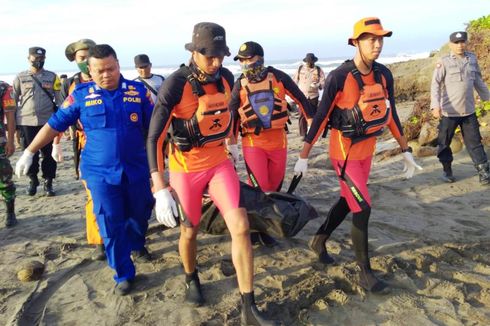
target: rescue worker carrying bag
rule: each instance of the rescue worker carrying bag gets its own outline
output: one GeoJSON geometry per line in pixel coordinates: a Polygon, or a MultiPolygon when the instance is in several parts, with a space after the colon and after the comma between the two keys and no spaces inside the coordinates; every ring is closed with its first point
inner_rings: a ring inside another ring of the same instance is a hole
{"type": "MultiPolygon", "coordinates": [[[[292,194],[299,180],[298,178],[292,180],[292,185],[287,193],[281,192],[271,192],[265,193],[259,188],[254,187],[240,181],[240,207],[244,207],[247,211],[250,227],[250,231],[255,231],[267,234],[275,238],[287,238],[295,236],[309,221],[318,217],[315,208],[299,196],[292,194]]],[[[228,232],[225,222],[218,209],[208,195],[204,197],[202,209],[202,215],[200,223],[200,230],[206,233],[216,235],[224,234],[228,232]]]]}

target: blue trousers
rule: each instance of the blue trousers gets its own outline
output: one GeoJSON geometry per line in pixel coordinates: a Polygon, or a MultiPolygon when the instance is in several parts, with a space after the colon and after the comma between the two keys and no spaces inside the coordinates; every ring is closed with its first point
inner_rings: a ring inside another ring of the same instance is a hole
{"type": "Polygon", "coordinates": [[[114,277],[116,284],[126,280],[132,280],[135,276],[135,268],[130,256],[132,251],[144,249],[145,241],[145,235],[148,227],[148,223],[154,204],[154,200],[151,192],[149,180],[144,180],[140,182],[130,184],[125,177],[121,185],[113,185],[102,182],[86,182],[93,199],[95,213],[101,237],[103,238],[108,264],[116,273],[114,277]]]}

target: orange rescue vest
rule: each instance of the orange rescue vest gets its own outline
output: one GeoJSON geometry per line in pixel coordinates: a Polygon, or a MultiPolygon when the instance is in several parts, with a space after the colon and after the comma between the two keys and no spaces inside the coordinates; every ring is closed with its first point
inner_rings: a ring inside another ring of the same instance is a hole
{"type": "Polygon", "coordinates": [[[340,131],[344,137],[350,138],[354,142],[360,141],[367,138],[380,135],[383,131],[384,127],[391,121],[391,111],[384,79],[382,77],[378,67],[373,67],[375,84],[371,85],[365,85],[357,68],[352,69],[352,74],[358,84],[360,92],[360,97],[358,103],[352,108],[345,108],[335,107],[329,120],[330,126],[340,131]]]}
{"type": "Polygon", "coordinates": [[[194,114],[190,119],[174,118],[172,121],[172,142],[183,152],[189,151],[195,147],[216,147],[222,145],[224,141],[229,135],[232,125],[232,119],[230,111],[228,107],[228,101],[225,95],[225,86],[224,88],[225,79],[222,77],[217,83],[218,92],[214,94],[206,94],[204,89],[197,79],[196,80],[189,69],[187,79],[192,88],[193,95],[198,98],[198,106],[194,114]]]}
{"type": "Polygon", "coordinates": [[[240,117],[242,133],[254,133],[258,135],[262,129],[284,129],[288,119],[287,102],[283,99],[277,97],[273,85],[277,83],[273,73],[269,72],[266,78],[260,82],[256,83],[249,83],[246,78],[241,78],[241,85],[247,93],[246,100],[238,110],[240,117]]]}

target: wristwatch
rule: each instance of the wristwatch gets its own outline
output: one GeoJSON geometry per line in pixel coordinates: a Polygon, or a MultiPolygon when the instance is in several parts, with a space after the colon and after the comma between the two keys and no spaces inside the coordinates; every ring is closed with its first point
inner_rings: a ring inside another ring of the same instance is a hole
{"type": "Polygon", "coordinates": [[[406,149],[402,149],[402,151],[400,152],[404,153],[406,152],[413,153],[413,151],[412,147],[408,146],[406,149]]]}

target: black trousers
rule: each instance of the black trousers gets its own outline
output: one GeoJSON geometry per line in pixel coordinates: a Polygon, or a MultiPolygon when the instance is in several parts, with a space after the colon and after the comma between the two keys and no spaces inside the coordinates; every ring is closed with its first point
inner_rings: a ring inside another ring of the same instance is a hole
{"type": "Polygon", "coordinates": [[[472,160],[475,165],[487,162],[487,156],[481,141],[481,137],[479,129],[479,124],[475,113],[470,115],[462,117],[442,117],[438,127],[439,131],[438,138],[438,149],[437,156],[441,163],[451,163],[453,160],[452,152],[450,148],[450,144],[454,136],[455,130],[459,126],[461,130],[465,146],[472,160]]]}
{"type": "MultiPolygon", "coordinates": [[[[57,164],[51,155],[52,151],[52,142],[50,142],[40,150],[42,157],[41,167],[42,173],[42,178],[47,179],[52,179],[56,177],[56,172],[57,164]]],[[[43,126],[24,126],[20,126],[21,138],[21,144],[24,150],[27,148],[42,127],[43,126]]],[[[31,179],[37,179],[37,175],[39,171],[39,151],[34,155],[32,164],[27,173],[27,176],[31,179]]]]}
{"type": "MultiPolygon", "coordinates": [[[[300,112],[299,121],[298,119],[299,128],[299,132],[300,136],[304,137],[306,135],[307,129],[307,121],[305,116],[300,112]]],[[[314,109],[314,112],[316,112],[318,105],[319,98],[318,97],[314,98],[308,99],[312,108],[314,109]]]]}

